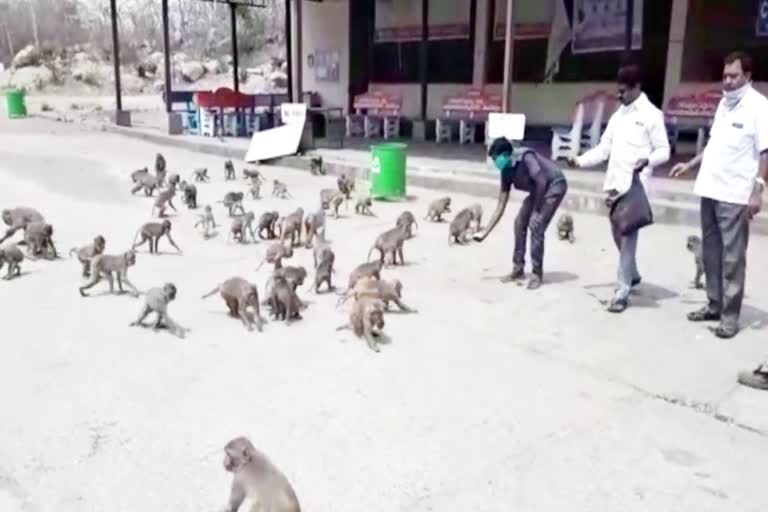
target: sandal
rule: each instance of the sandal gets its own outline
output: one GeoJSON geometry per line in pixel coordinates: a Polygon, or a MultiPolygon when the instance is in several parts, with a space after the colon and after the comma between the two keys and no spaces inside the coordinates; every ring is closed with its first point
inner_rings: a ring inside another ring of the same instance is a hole
{"type": "Polygon", "coordinates": [[[612,300],[607,309],[607,311],[613,313],[620,313],[624,312],[627,308],[628,304],[627,300],[612,300]]]}
{"type": "Polygon", "coordinates": [[[738,375],[737,380],[739,384],[755,389],[764,390],[768,390],[768,374],[763,369],[763,365],[762,365],[751,372],[740,372],[738,375]]]}
{"type": "Polygon", "coordinates": [[[734,326],[727,326],[722,324],[715,328],[709,328],[718,338],[725,339],[730,339],[736,336],[739,331],[738,327],[734,326]]]}
{"type": "Polygon", "coordinates": [[[508,283],[520,280],[525,277],[525,273],[523,269],[518,267],[518,268],[513,269],[513,271],[509,274],[500,278],[501,283],[508,283]]]}
{"type": "Polygon", "coordinates": [[[708,307],[704,307],[700,309],[690,313],[687,315],[687,319],[692,322],[716,321],[720,321],[720,314],[712,311],[708,307]]]}

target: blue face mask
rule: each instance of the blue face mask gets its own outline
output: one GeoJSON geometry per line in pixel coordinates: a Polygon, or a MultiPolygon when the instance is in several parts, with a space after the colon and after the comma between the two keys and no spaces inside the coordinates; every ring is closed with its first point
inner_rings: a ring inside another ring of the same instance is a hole
{"type": "Polygon", "coordinates": [[[505,153],[499,155],[494,159],[494,163],[497,169],[501,172],[511,164],[513,164],[512,157],[510,154],[505,153]]]}

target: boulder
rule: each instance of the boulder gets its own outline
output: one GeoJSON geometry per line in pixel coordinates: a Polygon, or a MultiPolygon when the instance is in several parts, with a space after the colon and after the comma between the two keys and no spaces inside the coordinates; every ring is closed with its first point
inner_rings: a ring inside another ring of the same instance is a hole
{"type": "Polygon", "coordinates": [[[54,77],[50,69],[44,66],[29,66],[14,70],[12,73],[8,85],[12,87],[22,88],[29,91],[36,90],[41,90],[52,82],[54,77]]]}
{"type": "Polygon", "coordinates": [[[148,61],[152,63],[156,66],[156,69],[162,69],[164,61],[164,54],[161,52],[153,52],[148,56],[148,61]]]}
{"type": "Polygon", "coordinates": [[[135,94],[142,93],[147,85],[151,83],[144,80],[132,74],[126,73],[122,73],[121,78],[121,84],[124,91],[129,94],[135,94]]]}
{"type": "Polygon", "coordinates": [[[206,61],[203,65],[204,69],[207,74],[211,74],[213,75],[221,73],[221,66],[219,62],[214,59],[206,61]]]}
{"type": "Polygon", "coordinates": [[[275,71],[270,74],[269,80],[273,89],[283,89],[287,88],[288,80],[287,74],[280,71],[275,71]]]}
{"type": "Polygon", "coordinates": [[[16,68],[21,68],[39,65],[41,60],[41,54],[39,50],[32,45],[28,45],[17,53],[12,62],[12,66],[16,68]]]}
{"type": "Polygon", "coordinates": [[[85,52],[81,51],[76,53],[75,53],[72,58],[73,63],[75,64],[79,64],[87,62],[94,60],[85,52]]]}
{"type": "Polygon", "coordinates": [[[183,62],[180,67],[181,75],[184,80],[188,82],[194,82],[200,79],[204,75],[206,70],[200,62],[194,61],[183,62]]]}
{"type": "Polygon", "coordinates": [[[72,77],[76,80],[89,85],[97,87],[101,85],[103,80],[101,71],[98,65],[90,61],[83,62],[77,63],[72,67],[72,77]]]}

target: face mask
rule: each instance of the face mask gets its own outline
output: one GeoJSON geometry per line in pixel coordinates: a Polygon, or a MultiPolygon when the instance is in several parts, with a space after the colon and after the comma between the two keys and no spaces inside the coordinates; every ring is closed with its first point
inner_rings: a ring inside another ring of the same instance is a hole
{"type": "Polygon", "coordinates": [[[750,85],[749,81],[743,86],[737,89],[730,91],[724,91],[723,93],[726,104],[730,107],[734,106],[743,98],[747,91],[750,85]]]}
{"type": "Polygon", "coordinates": [[[500,172],[504,170],[512,161],[511,155],[507,154],[500,154],[494,159],[494,163],[496,167],[500,172]]]}

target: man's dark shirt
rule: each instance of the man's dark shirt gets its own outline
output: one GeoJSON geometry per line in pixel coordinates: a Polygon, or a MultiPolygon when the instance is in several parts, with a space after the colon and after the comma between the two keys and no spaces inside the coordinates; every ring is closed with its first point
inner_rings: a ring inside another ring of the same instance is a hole
{"type": "Polygon", "coordinates": [[[547,191],[553,190],[552,186],[561,182],[565,185],[565,177],[560,168],[556,163],[539,155],[535,151],[528,149],[523,149],[521,157],[516,164],[507,166],[501,173],[501,191],[508,193],[513,185],[516,190],[525,191],[531,193],[535,190],[534,174],[531,168],[536,168],[534,163],[528,164],[532,161],[538,164],[537,172],[544,172],[547,179],[547,191]]]}

